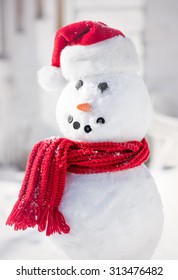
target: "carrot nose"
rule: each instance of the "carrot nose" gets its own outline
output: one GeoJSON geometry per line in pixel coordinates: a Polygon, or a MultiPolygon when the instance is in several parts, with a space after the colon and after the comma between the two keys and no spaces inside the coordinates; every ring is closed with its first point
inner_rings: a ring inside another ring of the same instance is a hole
{"type": "Polygon", "coordinates": [[[92,106],[88,103],[81,103],[83,104],[79,104],[77,105],[77,109],[78,109],[85,112],[89,112],[92,108],[92,106]]]}

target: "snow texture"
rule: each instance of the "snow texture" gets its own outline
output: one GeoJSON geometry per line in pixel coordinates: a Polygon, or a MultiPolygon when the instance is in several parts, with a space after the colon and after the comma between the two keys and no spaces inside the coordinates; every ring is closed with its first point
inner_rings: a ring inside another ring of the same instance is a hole
{"type": "Polygon", "coordinates": [[[94,76],[95,75],[104,74],[129,73],[136,73],[139,69],[139,59],[135,47],[133,43],[129,38],[121,36],[117,36],[106,40],[92,45],[86,46],[82,46],[78,45],[65,47],[61,53],[61,66],[62,72],[64,76],[67,80],[79,79],[82,77],[94,76]]]}
{"type": "Polygon", "coordinates": [[[71,81],[62,92],[58,102],[56,114],[60,129],[64,136],[70,139],[82,141],[119,141],[119,142],[135,140],[142,140],[148,130],[151,114],[151,106],[147,90],[142,78],[137,75],[127,74],[114,75],[110,74],[103,74],[84,78],[81,76],[83,82],[83,86],[77,90],[76,85],[78,80],[71,81]],[[89,103],[93,108],[87,113],[77,109],[77,105],[84,103],[89,103]],[[99,83],[102,83],[107,82],[108,88],[102,92],[98,87],[99,83]],[[88,124],[93,130],[89,133],[85,133],[84,128],[88,124]],[[80,123],[80,129],[73,129],[73,124],[76,121],[80,123]],[[99,117],[105,118],[105,123],[103,124],[96,122],[99,117]],[[73,123],[69,123],[67,118],[71,115],[73,118],[73,123]]]}
{"type": "Polygon", "coordinates": [[[162,231],[163,221],[162,204],[155,184],[149,172],[143,164],[142,166],[132,169],[126,171],[110,173],[99,174],[81,175],[69,174],[67,180],[65,191],[60,209],[64,215],[71,228],[71,232],[67,235],[54,234],[51,238],[60,249],[62,248],[66,254],[71,259],[149,259],[152,255],[159,240],[162,231]]]}
{"type": "Polygon", "coordinates": [[[0,200],[0,226],[1,230],[0,239],[0,259],[7,260],[28,259],[54,259],[63,258],[63,255],[56,250],[51,244],[50,240],[43,234],[34,229],[29,229],[25,231],[16,231],[12,230],[12,228],[5,225],[8,216],[17,198],[18,194],[24,174],[23,172],[17,172],[16,170],[0,169],[0,193],[1,191],[0,200]]]}

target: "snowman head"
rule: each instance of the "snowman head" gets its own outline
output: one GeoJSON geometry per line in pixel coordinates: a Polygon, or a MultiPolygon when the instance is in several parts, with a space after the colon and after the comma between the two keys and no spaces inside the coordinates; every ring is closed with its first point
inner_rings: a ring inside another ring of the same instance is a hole
{"type": "Polygon", "coordinates": [[[141,77],[137,75],[139,64],[138,56],[132,41],[124,35],[121,31],[110,28],[104,24],[90,21],[85,21],[69,25],[57,31],[55,41],[51,67],[40,70],[40,84],[46,89],[59,90],[63,79],[66,84],[60,95],[56,111],[57,120],[61,131],[66,138],[79,141],[115,141],[122,142],[136,140],[140,141],[144,138],[149,126],[151,106],[147,90],[141,77]]]}

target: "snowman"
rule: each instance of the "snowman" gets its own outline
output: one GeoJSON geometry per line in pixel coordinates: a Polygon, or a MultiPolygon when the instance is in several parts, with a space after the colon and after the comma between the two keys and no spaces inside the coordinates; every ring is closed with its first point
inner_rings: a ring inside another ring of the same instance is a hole
{"type": "MultiPolygon", "coordinates": [[[[57,31],[55,39],[51,66],[42,68],[39,73],[39,81],[44,90],[61,91],[56,110],[56,115],[60,130],[64,136],[62,141],[72,148],[65,180],[65,186],[61,191],[61,196],[58,202],[58,211],[63,214],[61,224],[65,225],[63,230],[53,230],[51,238],[54,243],[65,255],[66,259],[149,259],[153,254],[161,236],[163,225],[163,215],[161,199],[153,178],[144,163],[148,157],[149,151],[145,137],[150,123],[151,111],[150,99],[145,85],[141,77],[137,74],[139,69],[139,60],[133,42],[120,31],[109,27],[101,22],[83,21],[63,27],[57,31]],[[80,150],[85,160],[80,160],[80,150]],[[77,170],[75,164],[78,164],[77,170]]],[[[15,229],[23,229],[27,227],[16,221],[8,220],[8,224],[15,224],[15,229]]],[[[35,222],[28,225],[34,227],[37,223],[40,231],[46,229],[42,222],[35,222]]],[[[60,155],[61,159],[70,152],[64,149],[60,155]]],[[[52,162],[49,168],[44,168],[39,177],[44,176],[45,170],[52,169],[52,162]]],[[[45,140],[53,146],[57,138],[45,140]]],[[[25,200],[25,195],[21,195],[21,206],[25,200]]],[[[38,196],[39,190],[35,192],[33,198],[38,196]]],[[[25,183],[30,175],[26,174],[25,183]]],[[[55,226],[54,224],[50,226],[51,231],[55,226]]],[[[17,211],[10,215],[16,216],[17,211]]],[[[40,217],[38,221],[44,221],[40,217]]]]}

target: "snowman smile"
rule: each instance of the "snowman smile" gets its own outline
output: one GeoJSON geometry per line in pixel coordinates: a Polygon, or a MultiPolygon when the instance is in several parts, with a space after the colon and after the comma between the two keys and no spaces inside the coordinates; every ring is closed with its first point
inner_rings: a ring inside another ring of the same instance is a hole
{"type": "MultiPolygon", "coordinates": [[[[81,127],[80,123],[78,121],[74,121],[76,122],[73,122],[73,128],[77,130],[78,129],[81,127]]],[[[86,125],[84,126],[84,130],[86,133],[90,133],[92,130],[91,126],[90,125],[86,125]]]]}
{"type": "Polygon", "coordinates": [[[80,127],[80,123],[77,121],[76,120],[73,124],[73,128],[75,129],[79,129],[80,127]]]}
{"type": "Polygon", "coordinates": [[[86,125],[85,127],[84,125],[84,130],[86,133],[90,133],[92,130],[91,126],[90,125],[86,125]]]}
{"type": "MultiPolygon", "coordinates": [[[[91,126],[90,125],[86,125],[84,126],[84,130],[86,133],[90,133],[92,130],[91,126]]],[[[73,128],[77,130],[78,129],[79,129],[81,125],[80,124],[78,121],[75,121],[73,124],[73,128]]]]}
{"type": "MultiPolygon", "coordinates": [[[[81,126],[81,125],[79,121],[74,121],[73,123],[73,116],[69,115],[68,118],[68,123],[71,123],[72,124],[74,129],[77,130],[82,127],[81,126]]],[[[86,133],[90,133],[92,131],[92,127],[91,126],[87,124],[87,125],[84,126],[84,130],[86,133]]],[[[99,124],[103,124],[105,123],[105,119],[103,117],[99,117],[98,119],[97,117],[96,123],[99,124]]]]}

